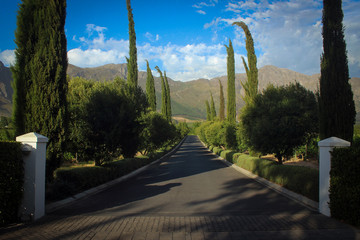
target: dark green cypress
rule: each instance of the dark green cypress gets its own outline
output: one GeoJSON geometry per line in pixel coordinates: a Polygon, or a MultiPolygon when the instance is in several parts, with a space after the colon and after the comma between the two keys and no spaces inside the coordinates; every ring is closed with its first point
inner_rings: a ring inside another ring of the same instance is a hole
{"type": "Polygon", "coordinates": [[[342,0],[323,0],[323,15],[322,17],[323,29],[322,33],[323,37],[323,53],[321,57],[321,66],[320,89],[319,104],[320,134],[320,138],[323,139],[334,136],[352,142],[356,112],[353,98],[353,94],[349,80],[349,75],[346,45],[344,38],[344,30],[342,22],[343,18],[342,4],[342,0]]]}
{"type": "MultiPolygon", "coordinates": [[[[16,63],[13,68],[15,79],[14,87],[18,87],[19,81],[24,83],[23,89],[17,89],[16,93],[22,93],[23,97],[15,96],[17,101],[22,98],[25,102],[16,104],[23,104],[23,132],[36,132],[48,137],[49,141],[47,145],[47,177],[51,179],[53,171],[61,165],[62,160],[65,149],[68,116],[66,99],[67,89],[66,69],[67,69],[67,59],[66,38],[64,29],[66,14],[66,0],[24,0],[20,8],[18,20],[18,28],[16,34],[17,53],[16,63]],[[25,28],[21,25],[24,21],[28,22],[25,28]],[[24,35],[31,39],[23,39],[24,35]],[[24,14],[20,12],[24,10],[24,14]]],[[[16,115],[17,118],[22,115],[16,115]]]]}
{"type": "Polygon", "coordinates": [[[134,26],[134,23],[132,11],[130,0],[126,0],[127,8],[128,12],[129,30],[129,57],[127,69],[128,73],[127,78],[128,84],[134,87],[137,87],[138,81],[138,71],[137,58],[136,37],[134,26]]]}
{"type": "Polygon", "coordinates": [[[147,74],[146,89],[146,93],[149,104],[152,111],[156,111],[156,98],[155,89],[154,78],[152,74],[151,69],[150,69],[148,61],[146,59],[147,67],[147,74]]]}
{"type": "Polygon", "coordinates": [[[206,119],[207,121],[211,121],[211,112],[210,105],[208,100],[205,101],[206,109],[206,114],[207,112],[206,119]]]}
{"type": "Polygon", "coordinates": [[[171,102],[171,98],[170,89],[168,81],[165,70],[164,72],[164,76],[166,91],[166,113],[167,119],[170,123],[172,119],[172,117],[171,102]]]}
{"type": "Polygon", "coordinates": [[[225,101],[224,96],[223,87],[220,80],[219,79],[220,93],[220,102],[219,115],[219,119],[220,121],[224,121],[225,119],[225,101]]]}
{"type": "Polygon", "coordinates": [[[162,103],[161,108],[161,112],[163,116],[167,118],[167,100],[166,87],[164,78],[162,73],[159,67],[157,66],[154,68],[159,72],[161,80],[161,91],[162,89],[161,95],[162,103]]]}
{"type": "Polygon", "coordinates": [[[31,85],[31,81],[29,67],[28,63],[31,59],[31,57],[34,51],[32,40],[36,38],[33,25],[34,20],[33,11],[36,6],[34,1],[27,0],[23,0],[19,7],[17,18],[17,28],[15,32],[15,42],[17,46],[15,51],[16,61],[15,65],[11,67],[11,69],[13,76],[13,80],[12,85],[14,93],[13,94],[13,111],[12,115],[15,131],[15,136],[21,135],[25,133],[25,105],[26,89],[31,85]]]}
{"type": "Polygon", "coordinates": [[[258,70],[256,64],[257,66],[257,58],[255,53],[253,39],[250,31],[249,30],[247,25],[243,22],[234,22],[233,25],[236,25],[240,26],[243,30],[245,34],[246,38],[246,44],[247,56],[249,65],[247,65],[245,60],[242,56],[242,59],[247,76],[247,81],[244,83],[241,82],[242,87],[243,87],[245,92],[245,96],[243,98],[246,104],[251,104],[254,98],[258,93],[258,70]]]}
{"type": "Polygon", "coordinates": [[[215,105],[212,93],[210,92],[211,99],[210,100],[210,109],[211,121],[214,121],[216,118],[216,112],[215,105]]]}
{"type": "Polygon", "coordinates": [[[235,87],[235,65],[234,52],[231,40],[229,38],[229,46],[225,46],[227,50],[227,67],[228,87],[228,93],[227,91],[228,96],[227,113],[227,117],[228,121],[234,123],[236,120],[236,101],[235,96],[236,98],[235,87]]]}

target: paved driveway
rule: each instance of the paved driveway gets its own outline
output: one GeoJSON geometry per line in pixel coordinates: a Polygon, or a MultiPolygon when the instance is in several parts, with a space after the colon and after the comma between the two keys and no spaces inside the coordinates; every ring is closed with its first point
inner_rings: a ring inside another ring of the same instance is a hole
{"type": "Polygon", "coordinates": [[[233,169],[228,167],[214,155],[204,148],[196,136],[189,136],[177,152],[168,159],[152,166],[144,172],[129,180],[113,186],[99,193],[77,201],[50,214],[33,224],[12,229],[0,235],[0,239],[154,239],[220,239],[360,239],[359,232],[348,226],[311,210],[267,188],[233,169]]]}

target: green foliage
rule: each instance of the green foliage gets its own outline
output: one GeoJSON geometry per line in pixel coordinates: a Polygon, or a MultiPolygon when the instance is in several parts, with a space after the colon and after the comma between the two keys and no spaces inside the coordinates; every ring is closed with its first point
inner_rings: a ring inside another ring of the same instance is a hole
{"type": "MultiPolygon", "coordinates": [[[[165,80],[161,71],[159,67],[157,66],[154,68],[159,72],[161,79],[161,98],[162,101],[161,110],[162,115],[168,119],[168,98],[169,100],[168,96],[167,89],[166,85],[165,80]]],[[[167,83],[167,80],[166,81],[167,83]]],[[[171,121],[171,118],[170,119],[171,121]]]]}
{"type": "Polygon", "coordinates": [[[51,178],[53,171],[62,163],[62,153],[65,149],[68,118],[66,102],[67,86],[66,76],[67,60],[66,38],[64,29],[66,14],[66,1],[24,0],[20,5],[17,21],[17,29],[15,35],[17,47],[16,52],[16,64],[11,68],[14,78],[14,113],[13,117],[17,136],[26,132],[36,132],[48,137],[49,141],[47,145],[47,178],[51,178]]]}
{"type": "Polygon", "coordinates": [[[46,199],[49,200],[59,200],[81,192],[125,175],[139,168],[148,164],[164,155],[173,145],[168,147],[164,150],[159,150],[149,155],[151,156],[144,156],[133,158],[125,158],[125,159],[108,162],[100,166],[90,166],[62,167],[56,170],[55,173],[54,181],[47,186],[46,199]]]}
{"type": "Polygon", "coordinates": [[[79,157],[84,161],[95,159],[96,165],[100,165],[104,162],[119,154],[132,157],[139,149],[140,145],[140,134],[143,127],[140,122],[140,117],[148,106],[146,98],[140,87],[134,88],[126,84],[125,81],[118,79],[112,82],[105,82],[103,83],[90,81],[79,78],[71,79],[69,84],[70,88],[68,99],[71,113],[71,127],[70,138],[71,142],[69,151],[79,153],[79,157]]]}
{"type": "Polygon", "coordinates": [[[0,226],[3,226],[7,224],[12,223],[18,220],[18,210],[20,206],[22,198],[23,192],[24,172],[23,165],[23,161],[21,148],[21,144],[17,142],[6,142],[0,141],[0,200],[0,226]]]}
{"type": "Polygon", "coordinates": [[[180,134],[181,138],[183,138],[187,135],[189,134],[190,130],[190,129],[186,122],[179,122],[176,127],[177,127],[178,130],[180,134]]]}
{"type": "Polygon", "coordinates": [[[174,125],[167,120],[164,116],[156,112],[151,111],[146,114],[142,117],[142,125],[145,127],[141,133],[142,147],[145,151],[145,154],[154,152],[158,149],[164,146],[171,144],[178,139],[178,134],[177,130],[174,125]]]}
{"type": "Polygon", "coordinates": [[[241,117],[243,131],[242,133],[250,146],[255,150],[264,154],[269,153],[275,153],[280,163],[282,163],[282,157],[292,155],[295,148],[305,143],[307,134],[311,134],[317,131],[317,112],[315,96],[311,91],[307,90],[298,83],[276,88],[270,85],[263,93],[256,96],[254,100],[254,104],[249,105],[245,108],[241,117]]]}
{"type": "Polygon", "coordinates": [[[360,226],[360,173],[360,144],[355,144],[349,148],[336,148],[332,151],[330,178],[330,204],[331,216],[350,223],[357,226],[360,226]]]}
{"type": "Polygon", "coordinates": [[[225,147],[228,149],[233,149],[233,150],[237,149],[237,137],[236,133],[237,133],[236,125],[233,123],[226,123],[225,126],[225,147]]]}
{"type": "Polygon", "coordinates": [[[223,87],[220,80],[219,79],[220,95],[220,100],[219,115],[219,119],[220,121],[224,121],[225,117],[225,101],[224,96],[223,87]]]}
{"type": "Polygon", "coordinates": [[[216,122],[212,122],[208,127],[205,128],[206,144],[207,143],[214,146],[220,147],[224,146],[225,140],[225,126],[222,122],[214,121],[216,122]]]}
{"type": "Polygon", "coordinates": [[[249,64],[249,67],[246,63],[245,59],[242,56],[242,59],[247,76],[247,81],[244,83],[241,82],[242,87],[243,87],[245,92],[245,96],[243,98],[246,104],[251,104],[253,100],[258,93],[258,70],[256,65],[257,63],[257,58],[255,52],[253,40],[252,36],[249,30],[247,25],[243,22],[234,22],[233,25],[236,25],[240,26],[243,30],[245,34],[246,38],[246,44],[247,56],[249,64]]]}
{"type": "Polygon", "coordinates": [[[171,101],[171,96],[170,89],[168,81],[165,70],[164,72],[164,76],[166,91],[166,117],[169,122],[173,121],[172,120],[172,116],[171,101]]]}
{"type": "Polygon", "coordinates": [[[13,125],[10,117],[1,116],[0,119],[0,140],[5,141],[9,141],[15,139],[15,132],[13,128],[12,129],[13,125]]]}
{"type": "Polygon", "coordinates": [[[236,119],[236,101],[235,96],[236,98],[235,85],[235,63],[234,52],[231,40],[229,38],[229,46],[225,45],[227,52],[227,69],[228,85],[227,98],[228,96],[227,107],[227,120],[232,123],[235,123],[236,119]]]}
{"type": "Polygon", "coordinates": [[[211,112],[210,105],[208,100],[205,101],[206,109],[206,113],[207,113],[206,117],[207,121],[211,121],[211,112]]]}
{"type": "Polygon", "coordinates": [[[86,115],[85,108],[85,103],[87,102],[91,92],[97,83],[94,81],[84,79],[80,77],[70,79],[68,83],[69,88],[67,97],[69,109],[69,114],[70,118],[69,125],[69,141],[67,145],[67,150],[73,153],[77,153],[79,161],[86,161],[92,159],[92,150],[90,145],[85,137],[87,129],[86,123],[82,117],[86,115]]]}
{"type": "Polygon", "coordinates": [[[147,67],[147,74],[146,87],[146,91],[147,99],[149,103],[150,107],[152,111],[156,111],[156,100],[155,87],[154,78],[152,74],[151,69],[150,69],[148,61],[146,59],[147,67]]]}
{"type": "Polygon", "coordinates": [[[134,88],[136,88],[138,83],[138,74],[137,55],[136,40],[136,36],[132,11],[130,0],[126,0],[127,9],[128,11],[129,31],[129,51],[128,66],[127,68],[128,72],[127,81],[128,79],[128,84],[134,88]]]}
{"type": "Polygon", "coordinates": [[[324,0],[322,21],[323,25],[323,53],[321,57],[321,72],[320,83],[319,106],[320,130],[320,139],[336,136],[351,142],[353,137],[353,128],[355,121],[356,112],[353,98],[353,94],[349,80],[349,75],[346,45],[344,38],[344,30],[342,22],[343,18],[342,5],[342,0],[324,0]]]}
{"type": "Polygon", "coordinates": [[[211,98],[210,103],[210,115],[211,121],[214,121],[216,118],[216,112],[215,105],[212,93],[210,93],[211,98]]]}

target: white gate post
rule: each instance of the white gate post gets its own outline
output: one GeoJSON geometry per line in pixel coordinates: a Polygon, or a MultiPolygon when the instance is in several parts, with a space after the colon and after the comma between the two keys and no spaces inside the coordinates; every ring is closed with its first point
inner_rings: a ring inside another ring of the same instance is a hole
{"type": "Polygon", "coordinates": [[[350,142],[344,140],[336,137],[331,137],[318,142],[319,150],[319,207],[319,212],[327,216],[331,216],[329,205],[330,200],[329,197],[330,178],[331,160],[331,151],[336,147],[350,147],[350,142]]]}
{"type": "Polygon", "coordinates": [[[48,138],[36,133],[32,132],[16,137],[16,142],[22,142],[23,157],[24,163],[24,191],[23,198],[19,214],[22,220],[36,220],[40,218],[45,215],[45,176],[46,154],[46,143],[48,142],[48,138]]]}

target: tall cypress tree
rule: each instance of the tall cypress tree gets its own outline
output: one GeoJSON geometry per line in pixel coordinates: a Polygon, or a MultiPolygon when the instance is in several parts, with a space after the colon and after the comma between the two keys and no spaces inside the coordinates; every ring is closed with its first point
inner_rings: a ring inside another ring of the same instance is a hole
{"type": "Polygon", "coordinates": [[[25,133],[25,105],[26,89],[31,85],[31,81],[29,67],[28,63],[31,59],[31,57],[34,51],[34,47],[31,39],[36,39],[35,29],[32,27],[34,22],[33,9],[36,7],[35,2],[27,0],[23,0],[19,7],[17,18],[17,28],[15,32],[15,42],[17,46],[16,51],[15,49],[16,62],[14,66],[11,66],[11,70],[13,75],[13,80],[12,85],[14,93],[13,94],[13,111],[12,115],[15,131],[15,136],[21,135],[25,133]]]}
{"type": "Polygon", "coordinates": [[[14,113],[15,122],[23,122],[23,125],[17,125],[17,133],[22,132],[36,132],[46,136],[49,138],[47,149],[47,177],[51,178],[54,170],[61,165],[63,153],[65,149],[68,116],[66,100],[67,88],[66,70],[67,68],[67,57],[66,38],[64,29],[66,14],[66,0],[24,0],[20,7],[18,18],[16,34],[16,42],[17,46],[16,55],[16,61],[15,66],[11,69],[14,73],[14,80],[16,107],[22,105],[23,114],[14,113]],[[23,86],[19,86],[22,82],[23,86]]]}
{"type": "Polygon", "coordinates": [[[211,112],[210,105],[208,100],[205,101],[206,109],[206,113],[207,113],[206,117],[207,121],[211,121],[211,112]]]}
{"type": "Polygon", "coordinates": [[[219,79],[220,93],[220,102],[219,115],[219,119],[220,121],[224,121],[225,117],[225,101],[224,96],[223,87],[220,80],[219,79]]]}
{"type": "Polygon", "coordinates": [[[227,113],[227,117],[228,121],[234,123],[236,120],[236,101],[235,96],[236,98],[235,87],[235,65],[234,52],[231,40],[229,38],[229,46],[225,46],[227,50],[227,67],[228,87],[228,98],[227,113]]]}
{"type": "Polygon", "coordinates": [[[172,116],[171,104],[171,100],[170,89],[168,81],[165,70],[164,72],[164,76],[166,91],[166,107],[167,119],[170,123],[171,122],[172,116]]]}
{"type": "Polygon", "coordinates": [[[127,69],[128,73],[127,78],[128,83],[130,86],[137,87],[138,81],[138,71],[137,58],[136,37],[134,26],[134,23],[132,11],[130,0],[126,0],[127,8],[128,12],[129,30],[129,57],[127,69]]]}
{"type": "Polygon", "coordinates": [[[146,59],[147,67],[147,74],[146,89],[146,93],[149,104],[152,111],[156,111],[156,98],[155,89],[154,78],[152,74],[151,69],[150,69],[148,61],[146,59]]]}
{"type": "Polygon", "coordinates": [[[210,93],[211,98],[210,101],[210,109],[211,121],[214,121],[216,117],[216,112],[213,96],[211,92],[210,93]]]}
{"type": "Polygon", "coordinates": [[[247,81],[244,83],[240,82],[245,91],[245,95],[243,98],[246,104],[251,104],[251,103],[258,92],[258,70],[256,64],[257,66],[257,58],[255,53],[253,39],[250,31],[249,30],[247,25],[243,22],[234,22],[233,25],[237,25],[241,27],[243,30],[245,34],[246,38],[246,44],[247,56],[249,65],[247,65],[245,60],[242,56],[242,59],[247,76],[247,81]]]}
{"type": "Polygon", "coordinates": [[[344,32],[342,22],[343,18],[342,5],[342,0],[323,0],[323,15],[322,17],[323,29],[322,33],[323,37],[323,53],[321,57],[320,95],[319,100],[320,138],[323,139],[334,136],[344,139],[351,142],[353,138],[353,133],[356,113],[353,98],[353,93],[349,82],[348,59],[347,61],[346,44],[344,38],[344,32]]]}
{"type": "Polygon", "coordinates": [[[164,78],[162,73],[159,67],[157,66],[154,68],[159,72],[161,80],[161,91],[162,89],[161,95],[162,103],[161,108],[161,112],[164,117],[167,118],[167,100],[166,87],[164,78]]]}

